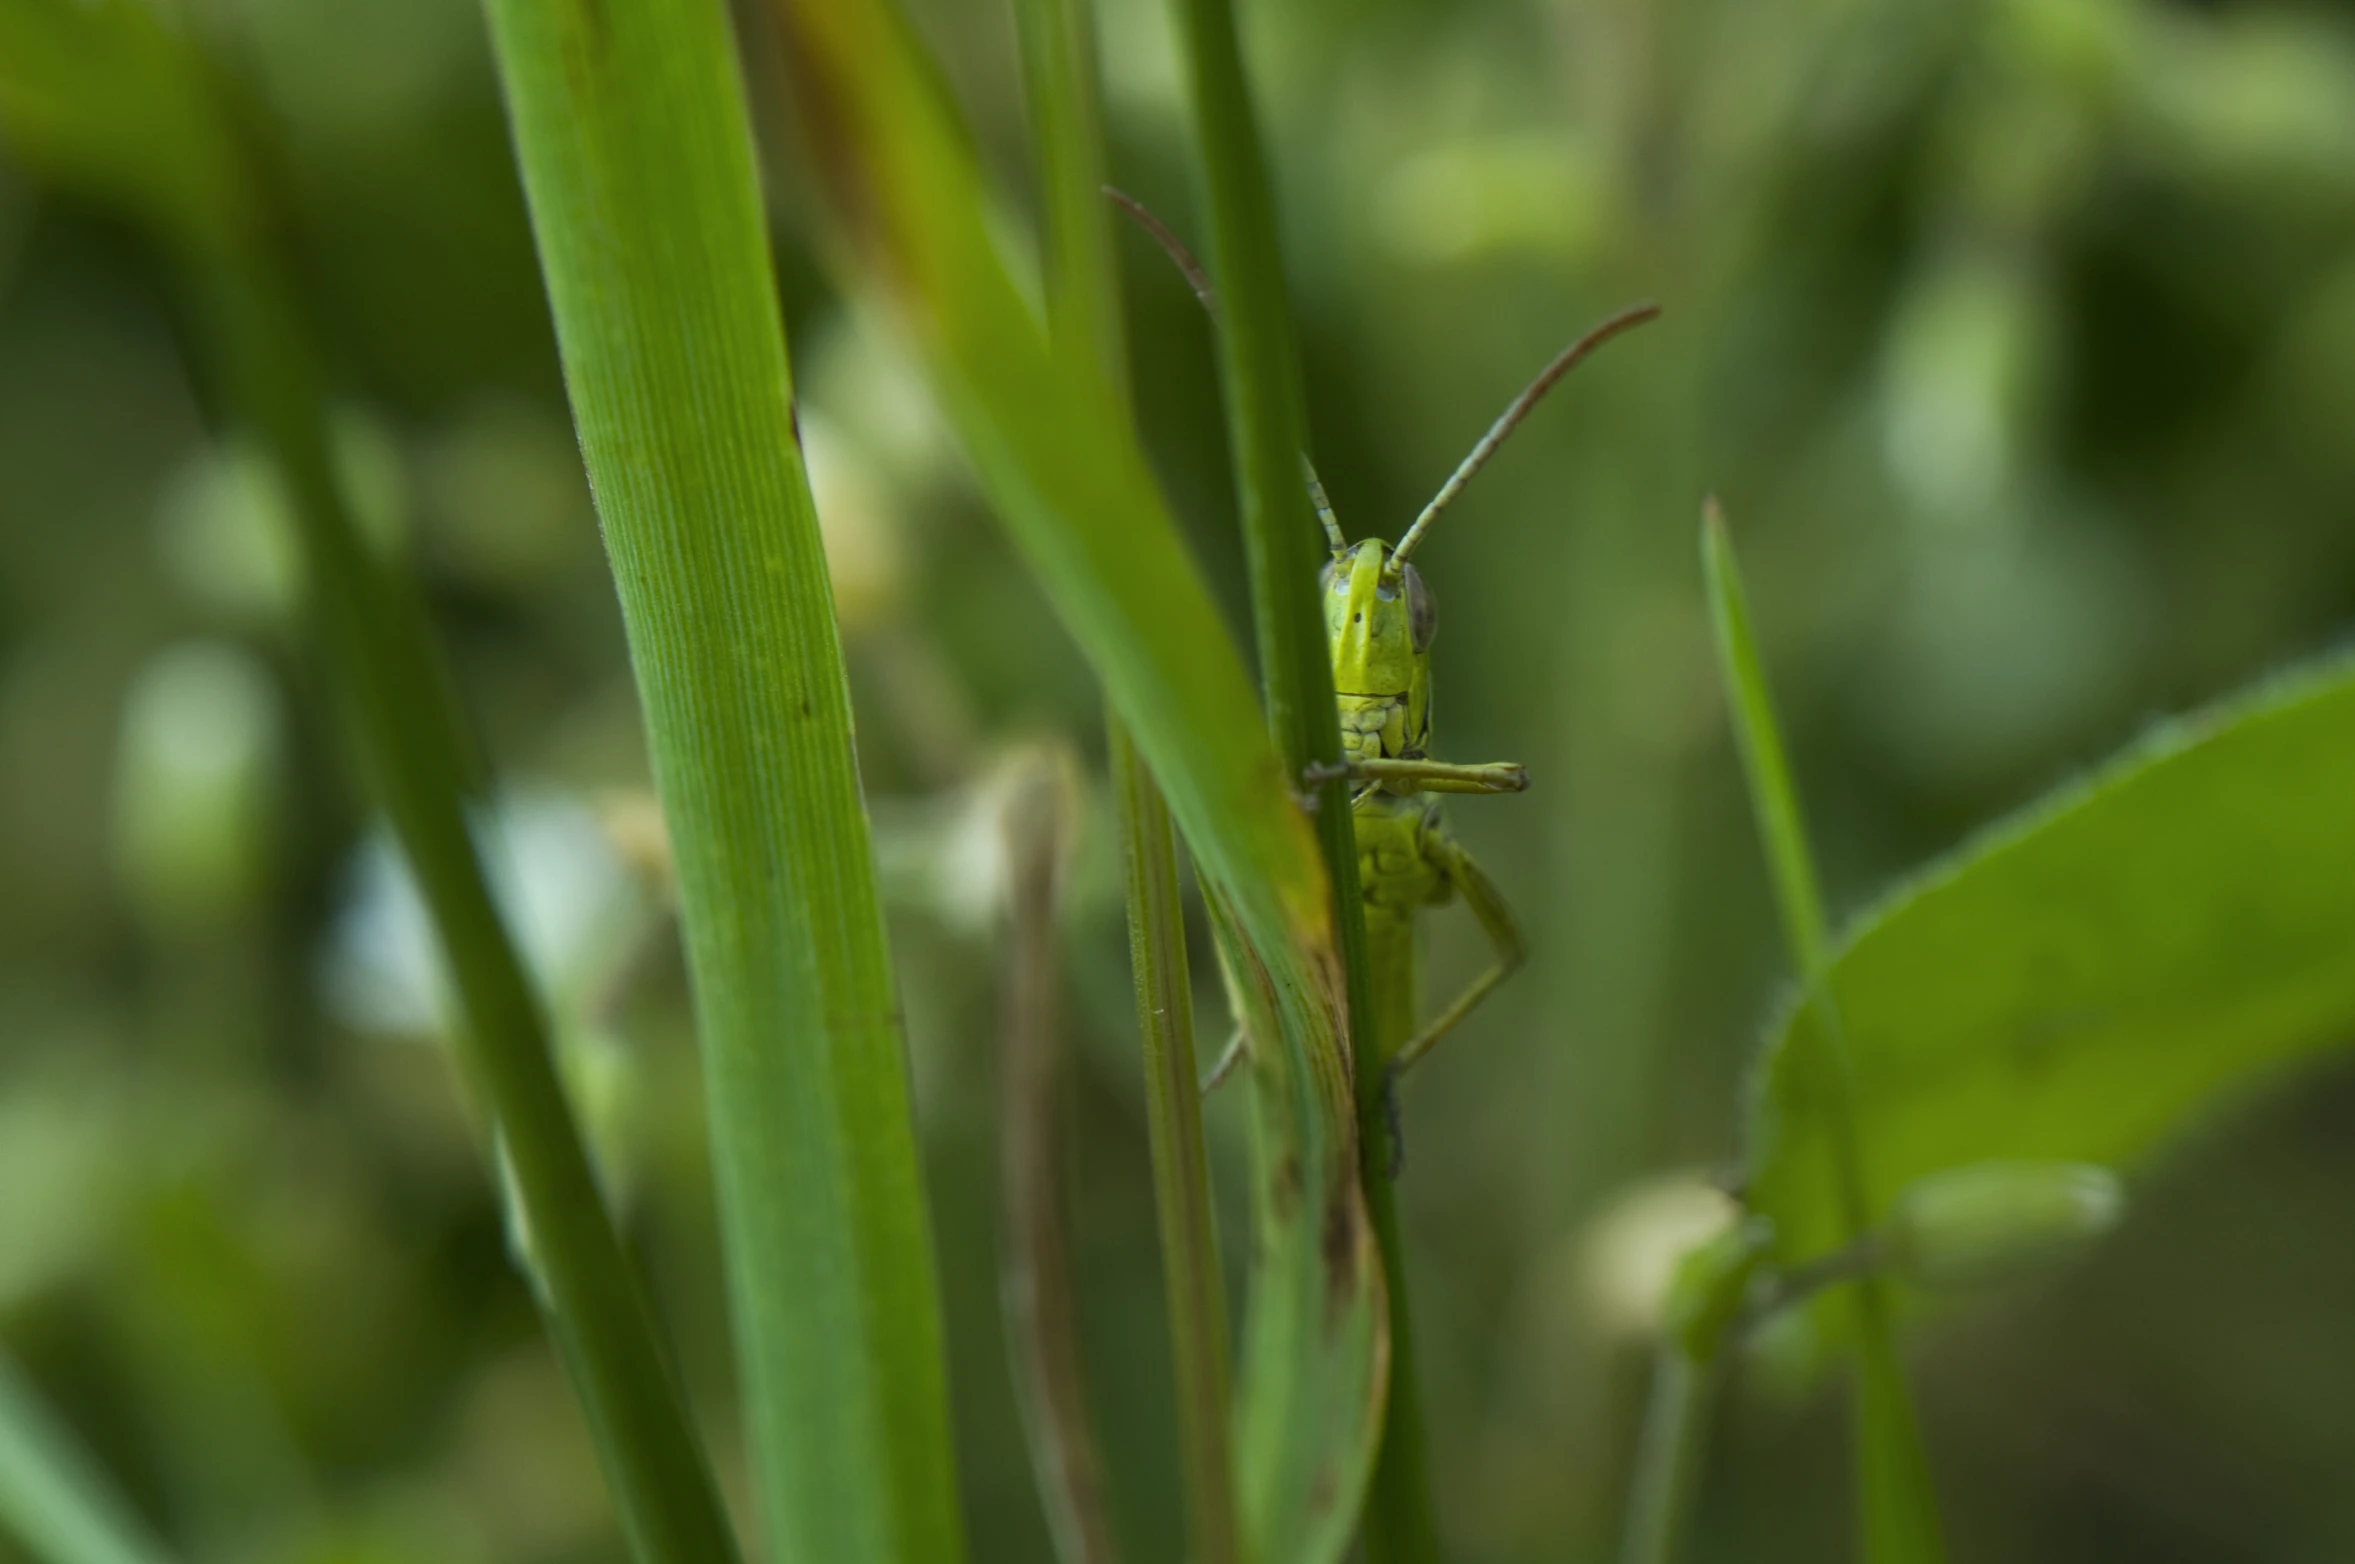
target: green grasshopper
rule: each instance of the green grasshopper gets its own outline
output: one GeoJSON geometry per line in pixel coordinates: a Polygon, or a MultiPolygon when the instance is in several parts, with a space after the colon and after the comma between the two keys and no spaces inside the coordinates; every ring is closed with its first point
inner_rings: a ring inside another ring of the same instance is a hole
{"type": "MultiPolygon", "coordinates": [[[[1430,652],[1438,623],[1435,597],[1408,557],[1440,514],[1553,386],[1602,342],[1660,313],[1647,301],[1608,317],[1565,348],[1514,399],[1394,546],[1371,536],[1352,544],[1343,531],[1311,466],[1302,458],[1308,492],[1333,552],[1320,577],[1344,754],[1336,768],[1313,768],[1303,781],[1312,787],[1342,776],[1355,784],[1352,811],[1373,986],[1376,1057],[1385,1061],[1384,1101],[1397,1080],[1519,967],[1526,956],[1521,932],[1501,891],[1445,827],[1438,794],[1525,791],[1528,775],[1518,763],[1457,764],[1431,759],[1432,687],[1430,652]],[[1494,963],[1420,1030],[1415,921],[1422,908],[1446,903],[1459,893],[1494,947],[1494,963]]],[[[1215,321],[1216,297],[1195,258],[1157,218],[1119,191],[1106,191],[1175,261],[1215,321]]],[[[1229,1073],[1248,1045],[1238,1030],[1202,1084],[1209,1091],[1229,1073]]]]}

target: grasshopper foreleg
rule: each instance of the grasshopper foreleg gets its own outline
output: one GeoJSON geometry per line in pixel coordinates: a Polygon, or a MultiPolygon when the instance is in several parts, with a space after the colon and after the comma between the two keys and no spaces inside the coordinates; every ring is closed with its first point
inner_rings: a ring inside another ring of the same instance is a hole
{"type": "Polygon", "coordinates": [[[1401,757],[1314,764],[1304,770],[1303,779],[1311,788],[1339,777],[1376,787],[1405,784],[1404,791],[1491,794],[1522,792],[1530,785],[1526,769],[1518,763],[1504,762],[1476,764],[1445,763],[1422,757],[1401,757]]]}

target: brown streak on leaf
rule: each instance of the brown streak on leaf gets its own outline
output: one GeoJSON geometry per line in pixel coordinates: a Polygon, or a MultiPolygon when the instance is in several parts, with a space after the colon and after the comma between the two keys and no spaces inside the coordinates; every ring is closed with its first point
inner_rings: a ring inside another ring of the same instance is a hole
{"type": "Polygon", "coordinates": [[[857,122],[856,86],[846,79],[840,23],[812,15],[808,0],[778,0],[774,7],[792,91],[793,109],[807,156],[826,195],[833,220],[852,245],[888,275],[891,271],[883,204],[874,185],[876,173],[863,155],[864,138],[857,122]]]}

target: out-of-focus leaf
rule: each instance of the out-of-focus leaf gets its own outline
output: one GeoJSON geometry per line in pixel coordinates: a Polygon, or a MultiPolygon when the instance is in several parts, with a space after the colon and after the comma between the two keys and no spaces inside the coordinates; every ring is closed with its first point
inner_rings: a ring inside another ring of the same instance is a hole
{"type": "Polygon", "coordinates": [[[63,1427],[5,1359],[0,1359],[0,1531],[13,1536],[42,1564],[169,1564],[172,1556],[155,1541],[63,1427]]]}
{"type": "Polygon", "coordinates": [[[642,1287],[601,1200],[577,1126],[556,1075],[544,1011],[493,899],[464,814],[475,769],[422,604],[398,565],[371,552],[363,507],[344,489],[349,470],[367,471],[365,447],[339,449],[291,262],[275,226],[264,221],[264,162],[248,141],[238,97],[169,0],[0,0],[0,132],[34,165],[77,193],[122,207],[169,266],[192,318],[194,353],[227,418],[257,440],[275,464],[300,544],[308,617],[369,775],[431,911],[466,1024],[456,1032],[461,1064],[496,1119],[497,1157],[531,1232],[532,1278],[603,1455],[625,1529],[641,1559],[708,1561],[733,1557],[733,1537],[642,1287]]]}
{"type": "Polygon", "coordinates": [[[970,146],[900,17],[882,0],[781,0],[805,134],[853,266],[913,339],[995,506],[1094,667],[1162,788],[1217,909],[1230,982],[1251,1026],[1258,1157],[1252,1275],[1238,1388],[1238,1470],[1253,1556],[1315,1564],[1345,1547],[1374,1448],[1386,1368],[1386,1304],[1358,1182],[1355,1110],[1328,885],[1308,821],[1293,801],[1244,666],[1174,528],[1117,397],[1079,355],[1059,354],[1000,252],[970,146]]]}
{"type": "MultiPolygon", "coordinates": [[[[2355,1038],[2355,737],[2355,668],[2338,661],[2272,682],[2155,732],[2109,766],[1990,830],[1894,893],[1847,932],[1829,971],[1854,1075],[1867,1197],[1876,1219],[1910,1181],[1940,1170],[2001,1157],[2126,1165],[2274,1070],[2355,1038]]],[[[1749,1157],[1751,1206],[1774,1219],[1784,1262],[1804,1261],[1837,1246],[1844,1234],[1829,1171],[1827,1106],[1805,1067],[1815,1012],[1800,1005],[1779,1021],[1761,1067],[1749,1157]]]]}
{"type": "Polygon", "coordinates": [[[164,0],[7,0],[0,4],[0,125],[15,148],[66,184],[105,195],[165,227],[177,242],[208,248],[224,231],[249,219],[254,198],[183,15],[164,0]]]}

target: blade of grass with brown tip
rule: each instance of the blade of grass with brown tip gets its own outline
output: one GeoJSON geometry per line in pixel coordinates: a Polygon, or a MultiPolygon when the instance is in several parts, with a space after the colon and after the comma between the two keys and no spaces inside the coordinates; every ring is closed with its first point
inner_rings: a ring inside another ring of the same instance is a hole
{"type": "Polygon", "coordinates": [[[999,251],[971,147],[898,13],[881,0],[778,0],[795,69],[795,103],[842,242],[837,264],[878,299],[911,339],[995,506],[1104,686],[1166,798],[1227,933],[1221,952],[1253,1026],[1257,1228],[1238,1401],[1245,1528],[1253,1557],[1322,1564],[1346,1547],[1374,1440],[1386,1361],[1385,1302],[1358,1183],[1355,1110],[1330,890],[1312,827],[1295,802],[1241,661],[1177,535],[1134,435],[1099,369],[1055,348],[999,251]]]}
{"type": "MultiPolygon", "coordinates": [[[[1193,1044],[1191,993],[1174,838],[1166,806],[1117,711],[1106,710],[1107,741],[1124,845],[1128,919],[1177,1405],[1181,1474],[1196,1564],[1239,1564],[1243,1556],[1229,1434],[1229,1355],[1225,1292],[1217,1250],[1193,1044]]],[[[1016,9],[1044,212],[1048,321],[1052,343],[1080,372],[1094,364],[1124,411],[1128,411],[1126,346],[1106,201],[1100,76],[1090,0],[1018,0],[1016,9]]]]}

